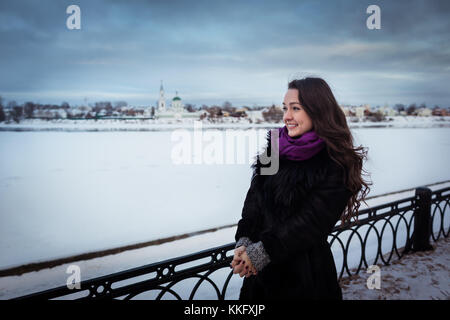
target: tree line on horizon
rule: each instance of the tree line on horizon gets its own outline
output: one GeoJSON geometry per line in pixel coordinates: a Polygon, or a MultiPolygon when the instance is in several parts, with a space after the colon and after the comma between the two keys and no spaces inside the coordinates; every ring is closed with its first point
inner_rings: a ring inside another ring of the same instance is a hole
{"type": "MultiPolygon", "coordinates": [[[[42,119],[96,119],[102,117],[143,117],[145,107],[130,107],[126,101],[117,101],[113,103],[109,101],[102,101],[96,102],[87,106],[72,106],[67,102],[63,102],[59,105],[55,104],[45,104],[35,103],[30,101],[20,104],[13,100],[10,101],[5,105],[2,97],[0,95],[0,122],[7,121],[11,121],[19,122],[23,119],[41,118],[42,119]],[[66,116],[63,116],[57,111],[64,111],[66,116]],[[36,112],[41,116],[36,116],[36,112]]],[[[263,110],[262,115],[265,121],[272,122],[278,122],[282,120],[283,115],[283,111],[278,107],[273,104],[270,106],[243,106],[239,108],[234,106],[229,101],[225,101],[222,106],[216,105],[209,106],[204,104],[197,108],[195,104],[186,104],[184,107],[187,112],[192,112],[205,111],[199,116],[200,120],[205,119],[213,120],[224,117],[237,117],[235,118],[247,117],[246,110],[263,110]]],[[[422,108],[428,108],[425,103],[418,105],[414,103],[407,105],[402,104],[397,104],[393,107],[396,111],[400,112],[404,111],[407,115],[415,115],[417,111],[422,108]]],[[[380,121],[385,120],[384,114],[374,111],[366,110],[364,115],[374,121],[380,121]]],[[[434,115],[450,115],[450,107],[443,109],[436,105],[432,109],[434,115]]],[[[155,106],[150,107],[150,118],[154,117],[155,113],[155,106]]]]}
{"type": "MultiPolygon", "coordinates": [[[[56,104],[45,104],[35,103],[30,101],[20,104],[13,100],[4,105],[2,97],[0,95],[0,122],[7,121],[11,121],[19,122],[23,119],[43,118],[48,119],[60,119],[64,118],[71,119],[94,119],[102,117],[137,117],[142,117],[144,114],[144,110],[149,107],[130,107],[126,101],[117,101],[113,103],[110,101],[100,101],[93,104],[77,106],[72,106],[67,102],[62,102],[60,105],[56,104]],[[61,116],[58,111],[65,111],[66,117],[61,116]],[[36,116],[36,112],[40,112],[40,116],[36,116]]],[[[239,108],[233,106],[231,102],[225,101],[222,106],[214,105],[209,106],[205,104],[199,107],[194,104],[185,104],[184,109],[188,112],[192,112],[205,111],[203,115],[209,119],[220,117],[226,113],[233,117],[241,117],[246,116],[245,112],[240,111],[239,108]]],[[[153,105],[150,109],[150,117],[155,116],[155,108],[153,105]]],[[[258,110],[266,107],[254,106],[251,110],[258,110]]],[[[250,107],[244,106],[243,108],[251,109],[250,107]]]]}

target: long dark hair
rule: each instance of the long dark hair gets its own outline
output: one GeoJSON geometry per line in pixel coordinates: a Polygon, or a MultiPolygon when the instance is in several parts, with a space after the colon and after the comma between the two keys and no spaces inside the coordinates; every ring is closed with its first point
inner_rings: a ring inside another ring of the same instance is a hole
{"type": "Polygon", "coordinates": [[[350,221],[352,217],[357,221],[360,202],[364,201],[370,189],[369,186],[373,183],[365,181],[362,177],[362,173],[366,172],[363,168],[363,162],[367,157],[367,151],[363,146],[353,147],[353,137],[347,123],[345,115],[343,111],[338,104],[328,84],[322,78],[307,77],[302,79],[292,80],[288,85],[288,89],[297,89],[299,93],[299,101],[308,115],[311,119],[313,125],[313,129],[319,137],[323,139],[326,143],[326,148],[331,159],[344,168],[345,174],[344,180],[347,188],[353,193],[341,217],[341,221],[343,224],[350,221]]]}

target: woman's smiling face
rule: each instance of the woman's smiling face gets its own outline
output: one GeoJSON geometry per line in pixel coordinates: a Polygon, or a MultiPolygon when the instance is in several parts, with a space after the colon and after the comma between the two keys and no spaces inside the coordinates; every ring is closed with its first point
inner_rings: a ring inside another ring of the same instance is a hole
{"type": "Polygon", "coordinates": [[[313,129],[313,125],[310,118],[304,109],[301,105],[298,97],[299,93],[297,89],[288,89],[283,102],[283,112],[284,110],[283,120],[288,130],[288,135],[291,137],[297,137],[313,129]]]}

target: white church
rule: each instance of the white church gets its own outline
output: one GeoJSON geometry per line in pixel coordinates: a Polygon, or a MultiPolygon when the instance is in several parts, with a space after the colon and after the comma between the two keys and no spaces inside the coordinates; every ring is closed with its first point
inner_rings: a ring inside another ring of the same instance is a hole
{"type": "Polygon", "coordinates": [[[176,119],[187,118],[198,118],[201,112],[189,112],[185,109],[181,99],[178,95],[178,92],[176,91],[175,97],[172,99],[170,107],[166,105],[166,100],[164,96],[164,90],[162,81],[161,79],[160,91],[160,95],[158,100],[156,103],[157,107],[155,111],[155,118],[172,118],[176,119]]]}

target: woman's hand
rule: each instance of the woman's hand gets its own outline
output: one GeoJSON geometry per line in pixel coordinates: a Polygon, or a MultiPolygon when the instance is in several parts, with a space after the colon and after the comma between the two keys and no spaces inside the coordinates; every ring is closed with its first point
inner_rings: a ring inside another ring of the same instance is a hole
{"type": "Polygon", "coordinates": [[[241,246],[237,248],[236,248],[234,252],[234,256],[232,261],[231,263],[231,267],[233,268],[239,264],[242,261],[241,256],[242,253],[245,252],[246,247],[245,246],[241,246]]]}
{"type": "MultiPolygon", "coordinates": [[[[253,266],[246,252],[245,251],[245,246],[243,250],[242,249],[238,251],[238,259],[233,259],[232,266],[234,268],[233,272],[234,274],[239,273],[240,277],[244,277],[242,276],[248,277],[252,275],[256,275],[257,271],[253,266]]],[[[242,248],[244,246],[237,248],[238,249],[242,248]]],[[[235,257],[236,255],[236,250],[235,252],[235,257]]]]}

